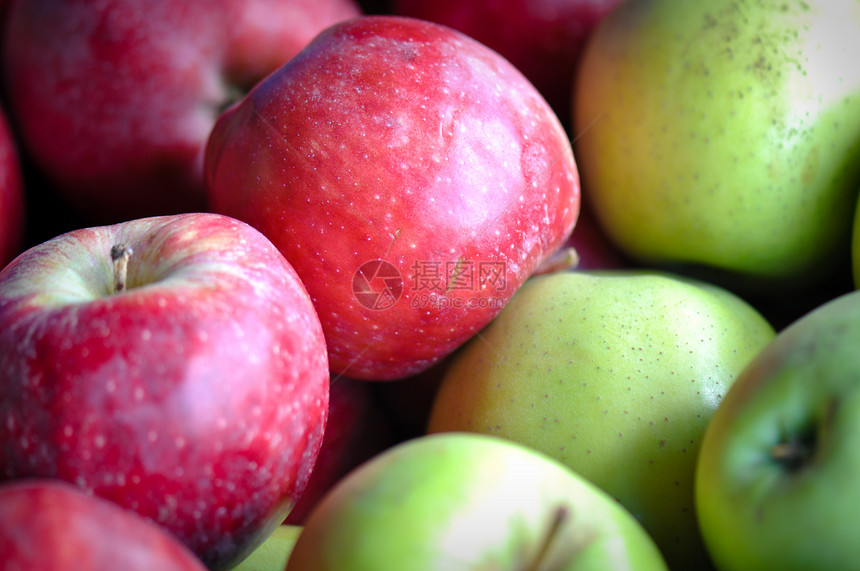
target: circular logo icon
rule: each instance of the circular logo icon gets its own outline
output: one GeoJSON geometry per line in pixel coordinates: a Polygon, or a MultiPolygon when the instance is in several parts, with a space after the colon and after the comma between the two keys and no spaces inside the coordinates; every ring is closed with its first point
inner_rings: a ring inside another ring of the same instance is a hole
{"type": "Polygon", "coordinates": [[[401,297],[403,289],[403,281],[399,270],[391,264],[383,260],[373,260],[363,263],[354,274],[352,286],[355,299],[366,308],[373,310],[384,310],[393,306],[401,297]]]}

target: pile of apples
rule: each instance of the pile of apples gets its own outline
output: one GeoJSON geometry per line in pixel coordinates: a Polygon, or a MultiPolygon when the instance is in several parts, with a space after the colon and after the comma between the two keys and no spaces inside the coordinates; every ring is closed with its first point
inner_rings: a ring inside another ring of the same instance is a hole
{"type": "Polygon", "coordinates": [[[2,28],[0,154],[0,569],[306,570],[855,569],[860,424],[860,225],[856,221],[860,178],[860,3],[856,0],[507,0],[314,0],[7,0],[0,4],[2,28]]]}

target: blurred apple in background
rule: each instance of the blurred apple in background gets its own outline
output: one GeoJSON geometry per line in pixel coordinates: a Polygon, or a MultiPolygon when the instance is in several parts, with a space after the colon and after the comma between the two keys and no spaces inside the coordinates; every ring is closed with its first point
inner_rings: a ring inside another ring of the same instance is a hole
{"type": "Polygon", "coordinates": [[[635,518],[608,495],[556,461],[534,450],[491,436],[459,433],[418,437],[391,448],[362,465],[340,482],[311,514],[292,551],[286,571],[404,571],[471,569],[639,570],[658,571],[667,569],[660,553],[635,518]]]}
{"type": "Polygon", "coordinates": [[[241,221],[214,214],[186,214],[136,220],[112,226],[75,230],[27,250],[0,273],[0,467],[0,480],[42,477],[60,478],[140,513],[174,533],[212,569],[223,569],[240,559],[281,522],[305,486],[320,447],[328,409],[329,376],[322,328],[305,289],[285,259],[263,235],[241,221]]]}
{"type": "Polygon", "coordinates": [[[100,571],[114,570],[131,571],[205,571],[205,567],[190,550],[169,533],[134,512],[87,493],[77,487],[63,481],[39,479],[0,485],[0,550],[3,570],[100,571]]]}
{"type": "Polygon", "coordinates": [[[5,110],[0,107],[0,269],[23,249],[25,236],[25,222],[24,191],[21,165],[16,142],[9,126],[5,110]]]}
{"type": "Polygon", "coordinates": [[[498,52],[524,73],[565,121],[569,118],[570,101],[575,72],[583,44],[596,25],[622,1],[620,0],[392,0],[392,13],[415,17],[449,26],[466,34],[498,52]]]}
{"type": "Polygon", "coordinates": [[[696,453],[707,423],[737,374],[774,335],[773,329],[753,307],[729,292],[706,283],[643,270],[608,271],[566,272],[537,276],[526,283],[497,318],[454,356],[437,394],[428,423],[428,432],[466,431],[488,433],[519,442],[554,457],[611,494],[633,513],[655,540],[672,569],[706,569],[709,562],[697,529],[693,490],[696,453]]]}
{"type": "Polygon", "coordinates": [[[857,534],[860,524],[857,502],[860,498],[860,449],[857,445],[860,422],[860,292],[851,292],[825,303],[797,320],[762,350],[741,373],[712,418],[701,445],[696,482],[696,502],[703,537],[720,571],[835,569],[857,568],[857,534]]]}
{"type": "Polygon", "coordinates": [[[596,28],[585,49],[574,95],[576,154],[582,177],[584,197],[614,243],[641,263],[668,267],[720,283],[738,291],[785,298],[804,288],[819,287],[848,269],[852,215],[860,181],[860,66],[860,8],[855,0],[677,2],[673,0],[643,0],[623,3],[596,28]]]}
{"type": "Polygon", "coordinates": [[[496,53],[453,29],[416,19],[387,16],[368,16],[330,27],[287,64],[260,83],[246,98],[223,114],[212,132],[205,161],[211,209],[249,222],[271,239],[296,269],[312,297],[325,329],[332,371],[358,379],[392,380],[420,373],[451,352],[489,322],[536,267],[563,244],[575,224],[579,208],[579,182],[569,139],[550,107],[523,75],[496,53]]]}
{"type": "Polygon", "coordinates": [[[32,0],[11,3],[5,34],[3,70],[5,88],[15,126],[22,139],[22,146],[64,199],[92,220],[112,223],[143,216],[204,209],[203,152],[207,136],[221,110],[273,70],[294,56],[309,40],[328,25],[361,14],[352,0],[218,0],[212,3],[189,0],[155,0],[143,3],[137,0],[77,1],[32,0]]]}
{"type": "Polygon", "coordinates": [[[341,376],[335,376],[331,379],[329,394],[329,409],[325,432],[317,459],[306,486],[285,520],[287,524],[300,525],[323,495],[343,476],[358,465],[392,444],[393,435],[386,416],[374,397],[371,384],[341,376]]]}

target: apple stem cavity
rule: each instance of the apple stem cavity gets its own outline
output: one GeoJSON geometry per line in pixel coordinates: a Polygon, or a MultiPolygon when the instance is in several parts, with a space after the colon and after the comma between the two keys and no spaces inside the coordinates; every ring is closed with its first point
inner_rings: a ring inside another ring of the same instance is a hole
{"type": "Polygon", "coordinates": [[[133,253],[133,249],[125,244],[116,244],[111,248],[110,255],[113,263],[114,277],[114,293],[120,293],[126,289],[127,283],[128,262],[130,257],[133,253]]]}
{"type": "Polygon", "coordinates": [[[548,556],[555,541],[559,535],[562,527],[569,518],[570,512],[566,506],[558,505],[553,513],[553,518],[550,527],[538,552],[537,556],[523,571],[537,571],[542,568],[548,556]]]}

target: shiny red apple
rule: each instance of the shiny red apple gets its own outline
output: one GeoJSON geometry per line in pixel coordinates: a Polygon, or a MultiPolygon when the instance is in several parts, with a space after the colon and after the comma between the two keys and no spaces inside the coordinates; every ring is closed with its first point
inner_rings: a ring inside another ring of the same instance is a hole
{"type": "Polygon", "coordinates": [[[58,480],[37,479],[0,485],[0,568],[9,571],[21,570],[80,571],[205,571],[206,567],[189,549],[163,529],[133,512],[82,490],[74,485],[58,480]]]}
{"type": "Polygon", "coordinates": [[[206,139],[221,109],[270,72],[294,56],[312,37],[329,24],[361,14],[353,0],[216,0],[205,2],[190,0],[30,0],[12,3],[6,21],[3,69],[7,96],[26,150],[36,166],[46,173],[62,197],[94,221],[115,222],[143,216],[205,209],[201,158],[206,139]]]}
{"type": "Polygon", "coordinates": [[[206,155],[207,186],[212,210],[247,221],[268,236],[297,270],[314,301],[326,335],[333,372],[360,379],[391,380],[419,373],[450,353],[487,324],[540,263],[563,244],[575,224],[579,208],[579,180],[570,142],[556,115],[530,82],[503,57],[459,32],[427,21],[389,16],[367,16],[332,26],[221,116],[212,133],[206,155]]]}
{"type": "Polygon", "coordinates": [[[326,349],[321,326],[307,293],[290,265],[265,237],[246,223],[218,214],[199,213],[140,219],[114,225],[71,231],[27,250],[0,272],[0,481],[45,477],[65,480],[146,516],[177,536],[212,569],[225,569],[252,549],[274,526],[280,524],[306,484],[321,444],[328,409],[329,383],[326,349]]]}

